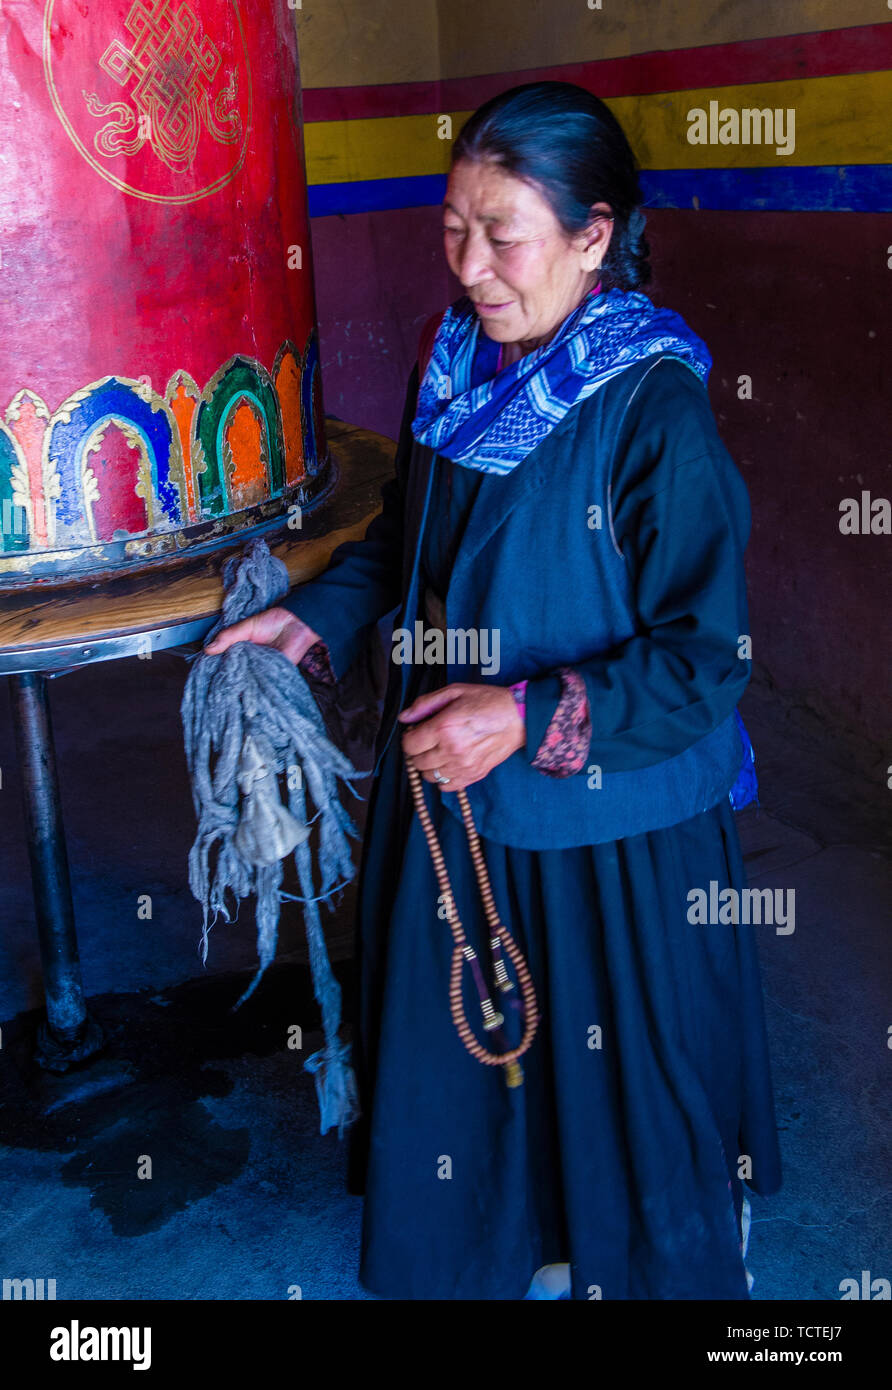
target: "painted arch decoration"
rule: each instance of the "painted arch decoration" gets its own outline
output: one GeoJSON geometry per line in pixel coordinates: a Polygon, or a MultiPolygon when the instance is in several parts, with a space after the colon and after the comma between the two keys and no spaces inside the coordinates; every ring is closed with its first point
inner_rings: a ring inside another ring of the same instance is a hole
{"type": "Polygon", "coordinates": [[[223,534],[285,512],[291,500],[306,500],[322,482],[327,460],[316,335],[313,330],[302,354],[290,340],[281,345],[271,373],[257,360],[238,353],[222,365],[202,390],[186,371],[175,371],[161,394],[148,379],[108,376],[75,391],[53,410],[29,387],[18,391],[0,416],[0,574],[27,576],[46,568],[70,570],[176,551],[209,539],[207,522],[223,522],[223,534]]]}

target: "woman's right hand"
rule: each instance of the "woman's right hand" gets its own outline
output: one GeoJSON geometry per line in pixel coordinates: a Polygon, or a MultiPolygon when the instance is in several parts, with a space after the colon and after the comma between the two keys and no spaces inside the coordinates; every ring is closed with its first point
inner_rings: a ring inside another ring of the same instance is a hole
{"type": "Polygon", "coordinates": [[[221,654],[236,642],[249,641],[279,650],[296,666],[315,642],[321,640],[318,634],[293,613],[283,607],[272,607],[259,614],[240,621],[220,631],[204,650],[211,655],[221,654]]]}

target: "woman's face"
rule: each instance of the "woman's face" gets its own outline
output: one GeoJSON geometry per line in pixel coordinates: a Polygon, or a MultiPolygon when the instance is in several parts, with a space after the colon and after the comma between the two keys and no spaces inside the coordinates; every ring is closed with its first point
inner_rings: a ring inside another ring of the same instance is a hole
{"type": "Polygon", "coordinates": [[[545,199],[534,187],[486,161],[459,160],[450,173],[444,205],[444,238],[447,261],[476,307],[484,330],[490,338],[529,351],[547,341],[598,280],[597,269],[607,252],[613,226],[607,204],[596,204],[592,215],[605,214],[577,237],[567,236],[545,199]]]}

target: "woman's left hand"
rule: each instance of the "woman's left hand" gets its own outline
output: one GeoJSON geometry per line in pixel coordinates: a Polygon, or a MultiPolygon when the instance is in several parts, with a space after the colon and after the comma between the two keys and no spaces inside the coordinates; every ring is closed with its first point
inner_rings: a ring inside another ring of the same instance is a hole
{"type": "Polygon", "coordinates": [[[419,697],[397,715],[401,723],[414,725],[402,735],[402,745],[406,756],[428,782],[437,783],[434,773],[435,768],[450,783],[441,786],[444,792],[458,791],[485,777],[488,772],[525,744],[525,725],[509,688],[479,684],[454,683],[419,697]]]}

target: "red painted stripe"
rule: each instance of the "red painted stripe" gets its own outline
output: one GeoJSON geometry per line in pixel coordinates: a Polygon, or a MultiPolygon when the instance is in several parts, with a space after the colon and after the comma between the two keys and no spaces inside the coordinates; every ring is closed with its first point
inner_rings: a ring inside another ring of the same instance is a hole
{"type": "Polygon", "coordinates": [[[604,60],[441,81],[308,89],[303,90],[303,113],[305,122],[400,116],[475,109],[487,99],[515,84],[543,80],[572,81],[604,98],[711,87],[748,84],[884,70],[892,66],[892,21],[829,31],[651,53],[604,60]]]}

